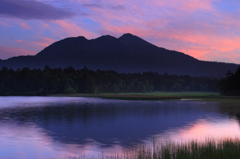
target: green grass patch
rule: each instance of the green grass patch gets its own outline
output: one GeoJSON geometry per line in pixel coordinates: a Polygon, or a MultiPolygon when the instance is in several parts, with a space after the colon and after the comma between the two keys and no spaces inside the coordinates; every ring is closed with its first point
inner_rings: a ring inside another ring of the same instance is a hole
{"type": "Polygon", "coordinates": [[[90,94],[52,94],[47,96],[64,97],[97,97],[107,99],[111,99],[130,100],[161,100],[188,99],[199,99],[208,101],[219,102],[236,103],[240,103],[240,96],[223,96],[218,93],[214,92],[151,92],[147,93],[110,93],[90,94]]]}
{"type": "MultiPolygon", "coordinates": [[[[221,94],[214,92],[149,92],[147,93],[118,93],[114,95],[141,95],[157,96],[218,96],[221,94]]],[[[113,95],[115,94],[113,93],[104,93],[101,95],[113,95]]]]}
{"type": "Polygon", "coordinates": [[[61,94],[49,95],[52,96],[58,96],[77,97],[98,97],[108,99],[112,99],[131,100],[157,100],[184,99],[196,99],[215,98],[219,98],[220,96],[220,94],[219,93],[211,92],[150,92],[148,93],[111,93],[93,94],[61,94]]]}

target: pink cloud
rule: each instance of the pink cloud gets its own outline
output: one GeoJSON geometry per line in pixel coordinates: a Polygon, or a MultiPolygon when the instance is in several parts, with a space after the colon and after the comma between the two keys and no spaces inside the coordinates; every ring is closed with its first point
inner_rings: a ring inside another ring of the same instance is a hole
{"type": "Polygon", "coordinates": [[[1,56],[2,59],[6,59],[14,56],[25,55],[32,55],[36,54],[36,52],[29,50],[24,49],[22,48],[18,48],[10,47],[0,46],[0,50],[1,56]]]}
{"type": "MultiPolygon", "coordinates": [[[[179,48],[178,52],[179,51],[185,53],[199,59],[199,57],[203,57],[202,56],[209,52],[209,48],[197,47],[191,46],[193,47],[183,48],[179,48]]],[[[202,58],[202,60],[207,60],[204,58],[202,58]]]]}
{"type": "Polygon", "coordinates": [[[45,37],[41,37],[30,41],[16,40],[15,41],[22,44],[20,45],[25,48],[32,49],[30,50],[35,50],[35,55],[38,51],[39,52],[45,48],[46,47],[55,42],[56,40],[49,38],[45,37]]]}
{"type": "Polygon", "coordinates": [[[96,34],[92,32],[86,30],[74,23],[75,22],[69,21],[58,20],[53,23],[56,23],[60,28],[59,27],[56,33],[55,31],[55,35],[59,35],[65,38],[71,36],[75,37],[76,36],[94,37],[96,36],[96,34]]]}
{"type": "Polygon", "coordinates": [[[13,40],[15,41],[19,43],[25,42],[22,40],[13,40]]]}
{"type": "MultiPolygon", "coordinates": [[[[188,12],[193,12],[197,10],[213,10],[213,7],[212,2],[218,1],[216,0],[203,0],[205,1],[201,0],[181,0],[177,1],[171,0],[169,1],[164,1],[167,3],[171,5],[173,6],[171,7],[177,7],[188,12]]],[[[164,7],[166,5],[165,3],[164,7]]]]}
{"type": "Polygon", "coordinates": [[[44,22],[42,22],[40,23],[41,27],[48,28],[50,27],[50,25],[44,22]]]}
{"type": "Polygon", "coordinates": [[[55,40],[50,38],[44,37],[42,37],[40,41],[33,41],[32,43],[44,48],[45,47],[46,47],[55,42],[55,40]]]}
{"type": "Polygon", "coordinates": [[[29,29],[30,31],[31,27],[26,23],[22,22],[18,24],[25,29],[29,29]]]}
{"type": "Polygon", "coordinates": [[[226,51],[218,51],[214,50],[210,51],[209,52],[205,54],[198,58],[204,59],[210,61],[223,61],[231,63],[236,63],[240,64],[240,53],[239,55],[240,49],[232,49],[234,50],[226,51]]]}
{"type": "Polygon", "coordinates": [[[7,27],[11,27],[13,26],[4,22],[0,21],[0,25],[7,27]]]}

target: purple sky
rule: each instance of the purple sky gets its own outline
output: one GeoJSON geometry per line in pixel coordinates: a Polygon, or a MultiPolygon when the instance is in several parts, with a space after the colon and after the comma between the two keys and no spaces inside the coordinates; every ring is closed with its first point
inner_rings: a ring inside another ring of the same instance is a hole
{"type": "Polygon", "coordinates": [[[0,59],[6,59],[13,56],[26,55],[34,55],[55,41],[68,37],[84,36],[89,39],[97,38],[102,35],[110,35],[118,37],[125,33],[131,33],[140,37],[156,45],[167,49],[180,51],[202,60],[227,62],[236,63],[240,63],[240,0],[0,0],[0,59]]]}

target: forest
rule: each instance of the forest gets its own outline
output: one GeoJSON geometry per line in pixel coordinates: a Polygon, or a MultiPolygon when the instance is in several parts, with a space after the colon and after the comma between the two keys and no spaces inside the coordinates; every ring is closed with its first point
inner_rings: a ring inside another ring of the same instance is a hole
{"type": "Polygon", "coordinates": [[[53,69],[47,66],[43,70],[24,68],[15,70],[4,67],[0,70],[0,95],[36,95],[59,94],[63,94],[84,93],[88,94],[111,93],[134,93],[160,91],[206,91],[217,92],[218,88],[217,84],[218,80],[211,77],[192,77],[188,75],[169,75],[168,73],[160,74],[155,72],[133,73],[120,73],[111,70],[109,71],[98,70],[94,71],[84,67],[83,69],[77,70],[70,66],[64,69],[58,68],[53,69]]]}

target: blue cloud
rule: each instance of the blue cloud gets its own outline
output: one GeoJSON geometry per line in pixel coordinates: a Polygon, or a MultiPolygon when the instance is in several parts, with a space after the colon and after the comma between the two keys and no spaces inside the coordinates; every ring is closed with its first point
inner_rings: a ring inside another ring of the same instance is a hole
{"type": "Polygon", "coordinates": [[[30,0],[1,0],[0,5],[0,16],[3,17],[10,17],[22,19],[27,20],[31,19],[46,20],[54,20],[68,18],[74,16],[74,13],[67,11],[63,9],[57,8],[53,6],[40,2],[34,0],[28,1],[30,0]]]}

